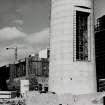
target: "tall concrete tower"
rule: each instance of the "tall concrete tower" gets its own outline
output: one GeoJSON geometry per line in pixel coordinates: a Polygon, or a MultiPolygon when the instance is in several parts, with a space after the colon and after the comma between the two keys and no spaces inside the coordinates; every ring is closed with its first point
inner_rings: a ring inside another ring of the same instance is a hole
{"type": "Polygon", "coordinates": [[[54,92],[60,94],[64,93],[81,94],[85,94],[89,93],[96,92],[96,76],[95,61],[94,46],[94,42],[93,23],[92,2],[92,0],[51,0],[51,24],[50,30],[51,28],[50,43],[50,52],[51,50],[50,57],[50,61],[49,80],[49,88],[51,92],[54,92]]]}

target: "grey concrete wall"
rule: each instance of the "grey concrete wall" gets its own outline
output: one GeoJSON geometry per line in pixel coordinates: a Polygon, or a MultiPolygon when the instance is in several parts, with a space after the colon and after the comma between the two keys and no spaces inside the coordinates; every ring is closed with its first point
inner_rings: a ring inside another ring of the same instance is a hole
{"type": "Polygon", "coordinates": [[[94,56],[95,58],[94,51],[94,36],[93,31],[92,14],[92,1],[90,0],[52,0],[51,7],[51,26],[50,45],[50,61],[49,80],[49,87],[50,91],[60,94],[66,93],[79,94],[84,94],[89,93],[96,92],[96,76],[95,63],[94,56]],[[79,10],[90,12],[90,20],[89,29],[90,33],[88,37],[89,45],[89,56],[90,61],[87,62],[73,61],[73,45],[74,31],[73,26],[74,18],[74,11],[79,10]],[[88,9],[76,8],[76,6],[84,6],[90,8],[88,11],[88,9]]]}

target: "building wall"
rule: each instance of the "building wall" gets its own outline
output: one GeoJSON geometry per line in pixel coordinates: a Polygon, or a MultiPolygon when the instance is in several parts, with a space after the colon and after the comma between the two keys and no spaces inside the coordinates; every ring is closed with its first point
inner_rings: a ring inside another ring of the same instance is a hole
{"type": "Polygon", "coordinates": [[[95,33],[95,43],[96,57],[96,64],[97,78],[98,91],[100,92],[105,91],[105,15],[97,19],[97,21],[95,33]]]}
{"type": "Polygon", "coordinates": [[[21,60],[15,64],[10,64],[10,76],[8,82],[8,89],[11,90],[20,90],[20,80],[23,80],[28,79],[30,84],[29,83],[29,88],[32,92],[32,90],[38,91],[42,92],[40,91],[47,92],[48,90],[48,84],[49,68],[49,59],[47,58],[39,58],[39,56],[32,56],[25,58],[22,62],[21,60]]]}
{"type": "Polygon", "coordinates": [[[51,26],[50,45],[50,61],[49,80],[49,87],[50,91],[60,94],[65,93],[80,94],[84,94],[94,92],[96,92],[96,75],[94,55],[94,40],[92,22],[92,1],[90,0],[52,0],[51,5],[51,26]],[[85,62],[81,61],[73,61],[74,53],[74,36],[75,32],[74,27],[74,17],[76,9],[78,9],[79,5],[80,6],[79,10],[85,11],[89,11],[85,8],[91,8],[89,9],[90,15],[90,20],[89,24],[90,30],[89,30],[91,34],[88,37],[89,45],[88,43],[89,49],[89,54],[90,60],[85,62]]]}

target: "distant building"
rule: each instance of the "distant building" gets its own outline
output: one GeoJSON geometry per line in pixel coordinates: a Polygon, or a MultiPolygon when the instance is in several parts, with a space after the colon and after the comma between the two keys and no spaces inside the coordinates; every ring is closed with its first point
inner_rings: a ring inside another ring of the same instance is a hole
{"type": "Polygon", "coordinates": [[[39,51],[39,58],[49,58],[50,54],[49,54],[50,52],[49,48],[45,48],[47,49],[42,49],[44,50],[39,51]]]}
{"type": "MultiPolygon", "coordinates": [[[[39,54],[34,54],[36,55],[29,55],[29,57],[23,59],[16,62],[14,63],[16,64],[9,64],[8,68],[7,66],[0,67],[0,76],[1,74],[0,79],[1,77],[5,78],[0,80],[4,80],[6,85],[6,81],[7,83],[6,87],[7,86],[8,87],[7,90],[13,90],[20,91],[20,80],[28,79],[29,81],[29,90],[33,90],[41,92],[47,92],[48,90],[48,84],[49,68],[49,59],[47,55],[47,58],[39,58],[39,54]],[[7,75],[9,76],[4,76],[4,74],[7,75]],[[5,72],[7,73],[1,73],[4,72],[5,72]],[[5,68],[5,71],[4,70],[5,68]],[[8,71],[8,74],[7,72],[8,71]]],[[[5,86],[3,85],[1,85],[0,83],[0,86],[5,86]]],[[[48,54],[47,52],[46,54],[48,54]]]]}
{"type": "Polygon", "coordinates": [[[97,77],[98,91],[105,91],[105,15],[97,19],[97,22],[95,30],[95,43],[96,57],[96,65],[97,77]]]}
{"type": "Polygon", "coordinates": [[[6,80],[9,79],[10,75],[10,70],[9,72],[10,68],[9,65],[5,65],[1,67],[0,68],[0,90],[2,91],[6,91],[7,89],[7,87],[6,80]]]}

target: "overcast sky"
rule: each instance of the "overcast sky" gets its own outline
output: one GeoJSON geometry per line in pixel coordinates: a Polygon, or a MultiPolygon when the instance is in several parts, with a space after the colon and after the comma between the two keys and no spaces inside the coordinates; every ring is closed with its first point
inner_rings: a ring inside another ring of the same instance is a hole
{"type": "Polygon", "coordinates": [[[105,15],[105,0],[94,0],[95,12],[95,13],[96,16],[94,17],[98,18],[104,15],[105,15]]]}
{"type": "MultiPolygon", "coordinates": [[[[6,47],[13,47],[17,46],[18,48],[18,59],[23,58],[28,55],[28,54],[37,52],[42,49],[43,49],[49,46],[49,39],[48,41],[49,35],[48,37],[49,16],[50,8],[49,3],[50,5],[50,0],[0,0],[0,66],[6,64],[13,62],[14,56],[14,50],[6,50],[6,47]]],[[[105,0],[95,0],[95,12],[96,18],[101,16],[105,14],[105,0]]]]}
{"type": "Polygon", "coordinates": [[[49,8],[49,6],[50,0],[0,0],[0,65],[2,65],[13,62],[14,56],[14,50],[11,50],[13,49],[7,51],[6,48],[7,47],[13,47],[17,46],[18,48],[18,57],[20,60],[21,56],[23,58],[28,55],[28,54],[37,52],[42,49],[46,48],[49,44],[48,35],[49,15],[50,6],[49,8]]]}

